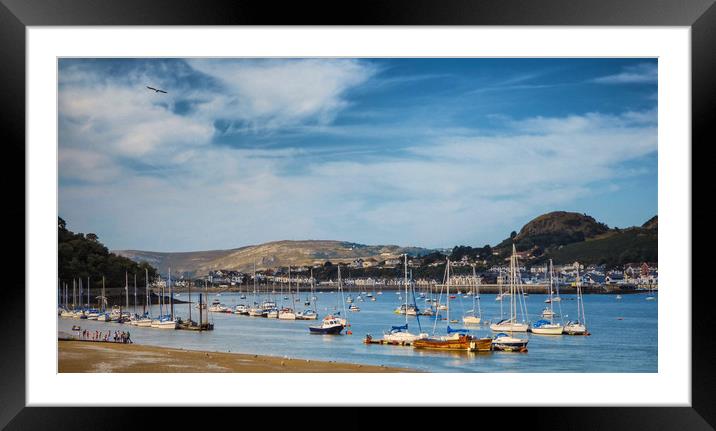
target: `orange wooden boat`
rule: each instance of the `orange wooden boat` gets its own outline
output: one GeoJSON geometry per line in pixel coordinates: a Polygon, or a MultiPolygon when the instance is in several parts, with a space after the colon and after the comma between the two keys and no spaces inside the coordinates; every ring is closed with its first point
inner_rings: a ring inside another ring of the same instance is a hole
{"type": "Polygon", "coordinates": [[[427,349],[453,351],[467,351],[471,352],[482,351],[490,351],[492,346],[492,338],[476,338],[470,335],[464,334],[453,334],[455,335],[438,338],[434,338],[418,339],[413,342],[413,347],[417,349],[427,349]]]}

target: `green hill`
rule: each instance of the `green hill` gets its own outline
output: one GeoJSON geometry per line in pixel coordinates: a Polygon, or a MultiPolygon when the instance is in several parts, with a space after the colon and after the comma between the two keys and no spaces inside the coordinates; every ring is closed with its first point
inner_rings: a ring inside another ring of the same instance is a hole
{"type": "Polygon", "coordinates": [[[137,274],[138,285],[145,286],[145,269],[148,270],[150,280],[157,275],[155,268],[146,263],[137,263],[127,258],[109,252],[94,233],[75,233],[67,229],[66,223],[62,218],[58,218],[58,269],[60,281],[68,284],[71,293],[73,279],[81,278],[85,287],[88,276],[93,289],[101,288],[102,275],[105,277],[105,286],[109,289],[125,286],[125,271],[129,274],[131,284],[133,284],[134,274],[137,274]]]}
{"type": "Polygon", "coordinates": [[[602,237],[557,247],[549,250],[537,259],[535,263],[545,262],[550,257],[555,263],[562,264],[577,261],[584,264],[604,264],[610,267],[623,265],[627,263],[644,262],[658,262],[658,232],[654,229],[647,229],[635,227],[619,231],[613,231],[602,237]]]}
{"type": "Polygon", "coordinates": [[[513,241],[519,251],[528,250],[536,247],[542,249],[579,242],[609,232],[608,226],[603,223],[598,222],[592,217],[584,214],[562,211],[556,211],[538,216],[523,226],[519,233],[506,239],[495,247],[498,249],[510,251],[513,241]]]}
{"type": "Polygon", "coordinates": [[[575,261],[588,264],[604,264],[611,267],[634,262],[658,262],[658,217],[654,216],[641,226],[624,229],[611,229],[606,225],[585,214],[556,211],[539,216],[527,223],[518,233],[514,232],[511,236],[495,247],[502,259],[509,254],[513,240],[518,251],[529,252],[529,264],[542,264],[551,258],[557,264],[571,263],[575,261]]]}

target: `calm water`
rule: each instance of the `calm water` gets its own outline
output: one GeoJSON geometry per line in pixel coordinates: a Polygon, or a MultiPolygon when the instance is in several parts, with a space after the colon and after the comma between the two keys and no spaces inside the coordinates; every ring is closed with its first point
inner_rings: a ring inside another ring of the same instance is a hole
{"type": "MultiPolygon", "coordinates": [[[[94,321],[57,318],[60,331],[71,332],[72,324],[91,330],[129,330],[135,343],[188,349],[246,353],[367,364],[405,367],[434,372],[657,372],[657,301],[646,301],[644,294],[623,295],[623,299],[617,300],[614,295],[585,295],[585,308],[590,336],[543,336],[532,334],[520,334],[529,337],[528,353],[489,352],[476,354],[425,351],[399,346],[365,345],[362,341],[367,333],[379,339],[390,326],[404,324],[405,317],[392,312],[401,302],[394,291],[385,291],[383,295],[376,295],[377,301],[355,301],[362,311],[347,314],[353,335],[327,336],[309,334],[308,326],[320,324],[320,317],[336,308],[338,293],[318,293],[319,321],[285,321],[221,313],[210,313],[210,319],[215,325],[215,330],[203,332],[162,330],[94,321]]],[[[481,302],[483,320],[498,321],[500,316],[500,302],[494,300],[496,295],[482,294],[481,302]]],[[[531,294],[526,298],[530,321],[536,321],[545,306],[546,295],[531,294]]],[[[472,297],[457,297],[451,304],[451,319],[460,319],[465,311],[472,309],[472,297]]],[[[562,295],[561,307],[565,320],[576,316],[576,302],[573,295],[562,295]]],[[[224,305],[233,307],[239,303],[247,303],[253,299],[250,295],[244,300],[239,300],[239,294],[226,292],[218,297],[224,305]]],[[[423,316],[419,320],[424,332],[433,333],[435,318],[423,316]]],[[[494,334],[486,325],[470,327],[473,336],[490,336],[494,334]]],[[[188,317],[188,304],[175,305],[175,315],[188,317]]],[[[409,331],[416,332],[418,319],[409,316],[409,331]]],[[[445,334],[446,321],[438,321],[435,333],[445,334]]],[[[304,294],[294,308],[302,311],[304,294]]],[[[192,308],[192,319],[198,321],[198,309],[192,308]]],[[[462,323],[452,323],[451,327],[463,327],[462,323]]],[[[282,306],[281,297],[276,297],[277,305],[282,306]]],[[[506,311],[510,298],[506,298],[504,306],[506,311]]],[[[187,294],[181,294],[180,299],[187,300],[187,294]]],[[[418,297],[418,307],[425,303],[418,297]]]]}

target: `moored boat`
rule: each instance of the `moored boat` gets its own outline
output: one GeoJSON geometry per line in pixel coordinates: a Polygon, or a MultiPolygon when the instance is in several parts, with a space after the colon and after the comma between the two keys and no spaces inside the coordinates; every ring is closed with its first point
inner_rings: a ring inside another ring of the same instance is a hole
{"type": "Polygon", "coordinates": [[[528,339],[516,338],[511,336],[505,333],[498,333],[492,340],[492,346],[493,350],[511,352],[527,352],[528,339]]]}
{"type": "Polygon", "coordinates": [[[337,335],[341,333],[345,326],[342,320],[331,315],[326,315],[323,319],[320,326],[309,326],[310,333],[314,334],[337,335]]]}
{"type": "Polygon", "coordinates": [[[552,322],[547,320],[538,320],[532,324],[531,332],[535,334],[546,335],[561,335],[563,332],[563,327],[561,324],[552,322]]]}

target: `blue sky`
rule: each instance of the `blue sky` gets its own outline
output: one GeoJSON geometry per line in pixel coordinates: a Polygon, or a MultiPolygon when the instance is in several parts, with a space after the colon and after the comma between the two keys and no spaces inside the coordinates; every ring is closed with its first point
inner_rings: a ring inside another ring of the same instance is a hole
{"type": "Polygon", "coordinates": [[[231,248],[280,239],[334,239],[371,244],[394,244],[430,247],[495,244],[534,217],[548,211],[563,210],[587,213],[611,226],[639,225],[657,213],[657,61],[653,59],[61,59],[59,65],[59,213],[74,231],[97,233],[109,248],[178,251],[231,248]],[[167,90],[167,95],[150,91],[146,85],[167,90]]]}

